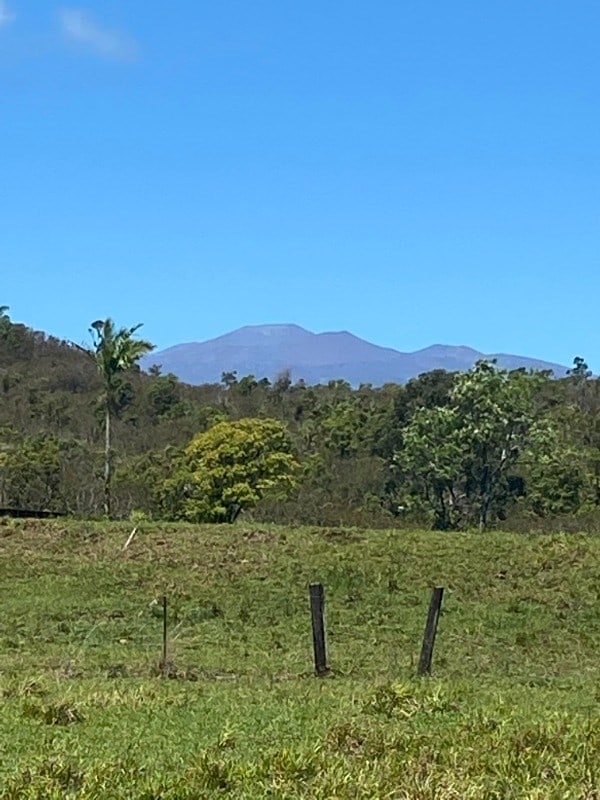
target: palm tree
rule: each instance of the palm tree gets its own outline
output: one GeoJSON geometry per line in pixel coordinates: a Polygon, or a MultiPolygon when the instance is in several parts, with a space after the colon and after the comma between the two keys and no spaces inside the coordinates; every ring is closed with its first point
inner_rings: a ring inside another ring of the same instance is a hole
{"type": "Polygon", "coordinates": [[[0,330],[5,331],[10,329],[10,318],[8,314],[9,306],[5,305],[0,305],[0,330]]]}
{"type": "Polygon", "coordinates": [[[104,392],[103,401],[105,421],[104,482],[104,510],[107,517],[111,516],[111,490],[112,470],[111,447],[111,423],[113,415],[117,413],[119,388],[118,375],[134,366],[143,355],[151,351],[155,346],[148,341],[134,338],[135,332],[141,327],[141,323],[130,328],[116,329],[114,322],[110,318],[93,322],[90,329],[93,341],[93,350],[90,354],[95,361],[104,382],[104,392]]]}

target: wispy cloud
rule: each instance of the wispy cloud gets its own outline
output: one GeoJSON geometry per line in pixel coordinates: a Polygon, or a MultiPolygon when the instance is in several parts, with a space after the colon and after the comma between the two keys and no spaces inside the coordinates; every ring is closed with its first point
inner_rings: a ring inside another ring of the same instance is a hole
{"type": "Polygon", "coordinates": [[[7,6],[4,0],[0,0],[0,27],[6,26],[13,22],[16,16],[7,6]]]}
{"type": "Polygon", "coordinates": [[[70,8],[63,8],[58,12],[63,35],[72,42],[105,58],[116,60],[131,60],[139,55],[139,47],[136,41],[122,32],[101,27],[85,10],[70,8]]]}

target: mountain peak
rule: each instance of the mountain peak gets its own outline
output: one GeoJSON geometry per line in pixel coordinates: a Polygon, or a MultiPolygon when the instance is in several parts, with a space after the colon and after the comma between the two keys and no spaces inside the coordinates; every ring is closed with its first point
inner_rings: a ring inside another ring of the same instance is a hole
{"type": "Polygon", "coordinates": [[[360,338],[348,331],[313,333],[296,324],[247,325],[208,341],[177,345],[144,358],[142,365],[160,364],[165,372],[172,372],[182,380],[194,384],[219,382],[223,372],[236,371],[239,376],[252,374],[258,379],[266,377],[272,380],[285,371],[290,371],[293,380],[303,379],[308,383],[323,383],[341,378],[354,385],[370,383],[376,386],[391,382],[402,383],[422,373],[438,369],[453,371],[467,371],[479,358],[496,358],[499,365],[508,368],[549,369],[558,377],[566,374],[566,367],[522,356],[488,356],[470,347],[435,344],[415,352],[407,353],[376,345],[360,338]]]}
{"type": "Polygon", "coordinates": [[[264,324],[247,325],[237,329],[231,333],[247,332],[254,333],[259,333],[267,336],[280,335],[284,335],[292,333],[309,334],[311,333],[299,325],[292,323],[288,324],[280,323],[270,323],[264,324]]]}
{"type": "Polygon", "coordinates": [[[295,324],[266,324],[262,325],[247,325],[208,341],[220,342],[241,343],[242,346],[258,345],[262,343],[267,344],[272,341],[288,341],[312,336],[313,334],[301,327],[295,324]]]}

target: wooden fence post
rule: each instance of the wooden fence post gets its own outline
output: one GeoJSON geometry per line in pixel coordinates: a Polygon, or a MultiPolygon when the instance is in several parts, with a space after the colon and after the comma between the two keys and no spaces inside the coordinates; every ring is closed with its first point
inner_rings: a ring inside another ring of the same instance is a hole
{"type": "Polygon", "coordinates": [[[421,652],[418,668],[418,676],[431,675],[431,667],[438,622],[441,608],[444,589],[443,587],[435,587],[432,592],[421,652]]]}
{"type": "Polygon", "coordinates": [[[318,677],[324,676],[328,671],[324,619],[324,589],[322,584],[318,583],[316,584],[310,584],[309,589],[311,612],[313,641],[315,668],[315,672],[318,677]]]}
{"type": "Polygon", "coordinates": [[[168,663],[168,605],[167,596],[163,595],[163,620],[162,643],[162,648],[161,669],[166,671],[168,663]]]}

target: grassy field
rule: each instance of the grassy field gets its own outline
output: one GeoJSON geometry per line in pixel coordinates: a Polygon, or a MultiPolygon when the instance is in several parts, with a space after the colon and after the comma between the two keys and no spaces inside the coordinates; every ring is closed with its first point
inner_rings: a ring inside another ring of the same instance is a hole
{"type": "Polygon", "coordinates": [[[449,534],[305,528],[287,529],[246,523],[233,526],[142,525],[128,550],[122,549],[133,525],[80,522],[31,522],[0,520],[0,703],[0,798],[144,798],[148,800],[190,800],[194,798],[557,798],[600,798],[600,536],[582,535],[449,534]],[[313,676],[307,585],[315,580],[324,583],[331,674],[320,680],[313,676]],[[446,586],[432,678],[414,678],[431,586],[446,586]],[[169,669],[160,671],[163,593],[169,597],[169,669]]]}

